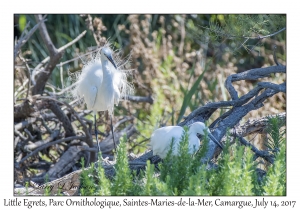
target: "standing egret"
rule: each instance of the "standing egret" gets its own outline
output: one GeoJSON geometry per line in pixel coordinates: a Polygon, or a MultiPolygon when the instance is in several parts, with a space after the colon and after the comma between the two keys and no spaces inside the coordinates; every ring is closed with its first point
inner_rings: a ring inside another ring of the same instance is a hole
{"type": "MultiPolygon", "coordinates": [[[[173,145],[174,145],[173,155],[178,155],[179,149],[179,144],[184,131],[183,127],[179,126],[166,126],[155,130],[151,136],[150,143],[151,146],[153,151],[153,155],[157,155],[161,158],[164,159],[166,156],[170,148],[172,140],[173,137],[174,141],[173,145]]],[[[213,136],[210,132],[210,130],[206,127],[204,123],[200,122],[196,122],[192,124],[191,124],[189,128],[188,135],[189,133],[189,154],[193,154],[194,153],[199,149],[200,145],[200,141],[198,137],[197,138],[197,134],[205,135],[204,130],[206,130],[207,128],[208,135],[217,145],[223,149],[223,147],[213,136]]]]}
{"type": "Polygon", "coordinates": [[[85,64],[80,75],[78,76],[78,80],[74,89],[73,92],[74,95],[83,99],[86,104],[88,109],[93,111],[94,115],[94,122],[96,139],[98,147],[98,151],[100,151],[100,146],[98,140],[96,121],[96,115],[97,111],[105,111],[107,110],[110,116],[110,123],[114,145],[116,150],[116,144],[114,139],[114,135],[112,123],[112,117],[115,103],[118,106],[119,101],[124,98],[126,99],[126,95],[132,92],[133,88],[131,84],[128,83],[127,78],[125,71],[119,69],[113,59],[112,54],[112,50],[107,46],[103,46],[90,61],[85,64]]]}

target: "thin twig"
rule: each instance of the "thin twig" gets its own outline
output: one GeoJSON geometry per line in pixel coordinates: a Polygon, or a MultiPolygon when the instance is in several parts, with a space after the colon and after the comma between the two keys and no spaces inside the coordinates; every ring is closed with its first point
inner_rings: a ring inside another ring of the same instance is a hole
{"type": "MultiPolygon", "coordinates": [[[[100,42],[98,39],[97,35],[94,29],[92,21],[92,18],[90,14],[89,13],[86,20],[85,20],[89,29],[93,33],[94,39],[98,47],[99,46],[100,46],[101,43],[100,42]]],[[[99,38],[101,38],[100,36],[99,38]]]]}
{"type": "MultiPolygon", "coordinates": [[[[21,54],[20,52],[19,54],[19,58],[24,62],[27,72],[27,76],[29,80],[31,77],[30,71],[30,67],[28,65],[26,61],[21,54]]],[[[25,99],[26,98],[27,99],[29,94],[30,86],[31,88],[31,84],[32,83],[28,82],[28,87],[26,95],[25,99]]]]}
{"type": "Polygon", "coordinates": [[[85,56],[89,55],[97,51],[99,51],[99,50],[98,46],[96,49],[89,52],[81,55],[72,59],[69,60],[61,63],[56,65],[58,66],[56,67],[60,67],[73,61],[80,59],[85,56]]]}
{"type": "Polygon", "coordinates": [[[23,83],[23,84],[19,86],[19,88],[15,91],[14,95],[16,99],[17,97],[20,93],[20,91],[22,91],[25,87],[27,84],[29,80],[27,78],[23,83]]]}
{"type": "Polygon", "coordinates": [[[31,141],[35,139],[36,137],[37,136],[32,136],[32,135],[29,130],[25,128],[24,131],[28,136],[28,139],[31,141]]]}
{"type": "Polygon", "coordinates": [[[259,36],[241,36],[233,35],[226,33],[221,32],[216,30],[213,30],[207,27],[201,26],[200,27],[211,31],[222,35],[223,36],[227,37],[228,39],[235,38],[253,39],[262,39],[274,36],[283,31],[286,30],[286,27],[283,28],[271,34],[263,36],[257,35],[259,36]]]}
{"type": "Polygon", "coordinates": [[[24,34],[26,30],[29,26],[30,22],[28,22],[21,36],[21,38],[20,38],[15,46],[14,51],[14,61],[15,59],[17,55],[17,54],[21,48],[29,39],[38,28],[40,25],[42,23],[46,21],[46,16],[45,16],[25,35],[24,34]]]}
{"type": "MultiPolygon", "coordinates": [[[[61,52],[81,39],[86,33],[86,30],[84,31],[73,40],[60,48],[56,51],[61,52]]],[[[34,68],[32,72],[32,77],[35,84],[35,80],[34,78],[37,73],[38,68],[39,69],[50,60],[50,56],[47,57],[34,68]]]]}
{"type": "Polygon", "coordinates": [[[140,96],[135,96],[129,95],[124,99],[129,100],[135,102],[146,102],[152,104],[153,104],[153,100],[154,101],[152,96],[146,96],[148,97],[140,96]]]}
{"type": "Polygon", "coordinates": [[[51,92],[47,91],[48,94],[52,96],[58,96],[62,95],[66,92],[67,92],[77,85],[78,83],[78,81],[69,86],[63,89],[59,92],[51,92]]]}
{"type": "Polygon", "coordinates": [[[273,57],[274,61],[278,67],[280,65],[278,61],[277,60],[276,52],[277,48],[277,46],[275,45],[273,45],[273,57]]]}
{"type": "Polygon", "coordinates": [[[114,131],[119,125],[124,124],[122,123],[135,119],[133,117],[125,116],[125,117],[116,123],[115,124],[113,127],[114,131]]]}
{"type": "Polygon", "coordinates": [[[75,39],[63,46],[58,49],[58,52],[60,52],[64,50],[72,45],[78,41],[85,35],[87,31],[86,30],[84,31],[75,38],[75,39]]]}
{"type": "Polygon", "coordinates": [[[40,147],[48,143],[49,142],[53,141],[54,139],[58,137],[60,132],[58,131],[60,130],[56,130],[54,131],[53,131],[49,137],[47,139],[38,141],[34,143],[27,145],[23,148],[26,150],[32,150],[40,147]]]}
{"type": "Polygon", "coordinates": [[[248,146],[249,146],[254,153],[258,156],[263,158],[269,162],[273,164],[274,162],[274,155],[273,155],[266,151],[262,151],[258,149],[253,145],[246,140],[242,137],[238,137],[239,140],[243,145],[248,146]]]}
{"type": "Polygon", "coordinates": [[[27,139],[22,133],[15,129],[14,132],[14,134],[20,137],[23,141],[27,140],[27,139]]]}

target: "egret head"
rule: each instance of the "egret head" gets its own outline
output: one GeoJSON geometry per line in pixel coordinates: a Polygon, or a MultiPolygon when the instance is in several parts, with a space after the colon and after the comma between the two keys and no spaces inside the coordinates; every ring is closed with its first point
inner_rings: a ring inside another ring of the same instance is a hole
{"type": "Polygon", "coordinates": [[[110,48],[106,47],[102,47],[104,48],[101,48],[100,53],[101,59],[103,59],[107,60],[117,69],[115,62],[113,61],[112,54],[112,50],[111,52],[110,48]]]}
{"type": "Polygon", "coordinates": [[[205,129],[207,132],[207,134],[210,139],[217,145],[222,149],[223,149],[223,147],[221,143],[216,140],[216,139],[211,133],[208,127],[206,127],[204,123],[200,122],[196,122],[191,125],[190,124],[189,132],[196,134],[201,134],[199,135],[204,136],[205,134],[205,129]]]}
{"type": "Polygon", "coordinates": [[[197,133],[201,135],[205,135],[204,130],[207,130],[208,133],[210,133],[210,131],[205,125],[203,122],[196,122],[192,124],[191,123],[189,130],[190,132],[197,133]]]}

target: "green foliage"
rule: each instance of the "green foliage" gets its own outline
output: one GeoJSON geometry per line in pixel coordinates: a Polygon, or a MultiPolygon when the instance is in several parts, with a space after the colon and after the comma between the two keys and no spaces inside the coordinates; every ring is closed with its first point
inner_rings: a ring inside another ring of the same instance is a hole
{"type": "Polygon", "coordinates": [[[142,194],[147,195],[153,195],[156,188],[154,179],[153,174],[154,176],[154,165],[149,163],[151,162],[148,159],[147,164],[145,174],[146,181],[144,189],[144,193],[142,194]]]}
{"type": "Polygon", "coordinates": [[[201,146],[200,148],[193,157],[192,160],[190,168],[189,167],[190,174],[194,174],[198,172],[199,171],[200,163],[201,158],[205,156],[205,155],[208,150],[209,140],[207,136],[207,130],[204,130],[205,135],[202,137],[201,146]]]}
{"type": "Polygon", "coordinates": [[[84,167],[84,160],[85,159],[81,158],[82,172],[80,178],[80,180],[82,184],[80,187],[80,195],[85,196],[87,196],[94,195],[96,188],[95,180],[93,176],[94,170],[94,163],[91,164],[91,167],[90,167],[86,169],[84,167]]]}
{"type": "MultiPolygon", "coordinates": [[[[45,190],[44,193],[47,197],[48,196],[50,195],[50,189],[51,191],[50,186],[51,185],[46,184],[45,190]]],[[[45,179],[45,183],[48,183],[49,181],[49,176],[50,175],[46,174],[45,179]]]]}
{"type": "Polygon", "coordinates": [[[21,32],[23,32],[25,28],[27,20],[26,22],[26,15],[20,15],[19,20],[19,28],[21,32]]]}
{"type": "Polygon", "coordinates": [[[179,123],[183,117],[184,114],[187,107],[190,102],[192,97],[196,92],[199,86],[200,82],[201,82],[205,72],[206,72],[207,68],[205,68],[205,69],[202,74],[201,74],[193,85],[190,90],[185,92],[183,101],[178,118],[177,123],[179,123]]]}
{"type": "Polygon", "coordinates": [[[212,195],[253,195],[253,182],[253,178],[252,174],[255,172],[254,167],[253,156],[249,148],[246,148],[237,144],[233,147],[229,149],[229,143],[227,143],[222,154],[220,159],[218,162],[218,168],[215,173],[211,173],[211,178],[209,181],[211,188],[212,186],[212,192],[211,190],[212,195]]]}
{"type": "Polygon", "coordinates": [[[102,166],[102,161],[101,156],[102,158],[101,150],[98,154],[98,159],[99,161],[97,165],[98,165],[97,169],[98,181],[99,179],[98,184],[99,188],[96,194],[97,195],[111,195],[111,189],[110,191],[111,184],[110,180],[107,179],[105,175],[105,171],[103,167],[102,166]]]}
{"type": "Polygon", "coordinates": [[[162,180],[166,180],[168,175],[171,173],[172,167],[171,163],[173,160],[172,152],[174,149],[174,138],[172,138],[171,141],[170,148],[163,162],[159,164],[160,171],[161,173],[160,177],[162,180]]]}
{"type": "Polygon", "coordinates": [[[267,144],[266,145],[270,151],[275,155],[275,159],[274,164],[270,167],[264,180],[264,188],[263,186],[264,195],[286,195],[286,141],[285,137],[286,129],[279,129],[286,123],[280,119],[278,116],[268,119],[268,123],[267,132],[270,136],[267,140],[267,144]]]}
{"type": "Polygon", "coordinates": [[[264,192],[264,195],[272,195],[285,196],[286,194],[286,149],[285,144],[284,142],[281,146],[279,153],[277,153],[276,158],[274,164],[270,167],[264,180],[264,184],[263,188],[264,192]]]}
{"type": "MultiPolygon", "coordinates": [[[[171,189],[174,189],[174,194],[180,194],[188,183],[189,177],[190,168],[192,161],[191,155],[188,153],[189,149],[189,141],[188,128],[184,126],[184,132],[182,135],[181,139],[182,139],[179,144],[179,147],[178,156],[172,157],[170,162],[164,161],[165,165],[163,163],[161,170],[162,172],[165,168],[166,169],[168,170],[168,174],[172,174],[171,178],[168,184],[171,189]]],[[[171,157],[171,153],[167,154],[171,157]]],[[[165,181],[167,180],[162,180],[165,181]]]]}
{"type": "Polygon", "coordinates": [[[197,173],[191,176],[189,179],[188,187],[183,191],[182,195],[209,195],[208,187],[207,182],[207,171],[205,165],[202,165],[197,171],[197,173]]]}
{"type": "MultiPolygon", "coordinates": [[[[99,32],[103,38],[108,38],[115,48],[124,50],[124,55],[128,55],[130,50],[132,52],[131,67],[138,70],[140,79],[136,84],[136,95],[152,95],[155,103],[151,106],[131,103],[130,110],[126,110],[123,106],[115,107],[115,117],[122,117],[126,115],[135,115],[135,124],[140,134],[130,142],[130,150],[136,154],[143,152],[146,148],[147,141],[154,129],[160,125],[177,124],[186,114],[209,101],[215,101],[220,100],[218,92],[219,87],[224,87],[223,83],[216,76],[219,72],[215,66],[220,64],[215,62],[213,57],[217,56],[213,53],[219,49],[238,48],[240,39],[232,37],[231,42],[237,42],[234,46],[230,44],[222,46],[224,42],[213,43],[216,47],[199,40],[200,35],[212,43],[216,35],[220,40],[227,33],[233,36],[243,36],[255,31],[265,35],[264,31],[275,32],[278,27],[285,26],[285,15],[225,15],[221,14],[203,15],[161,15],[155,14],[151,15],[97,14],[91,16],[94,22],[94,30],[98,30],[95,23],[100,21],[103,28],[99,32]],[[150,92],[145,92],[138,83],[149,88],[150,92]],[[182,54],[178,53],[181,43],[184,47],[182,54]],[[186,32],[184,36],[180,33],[184,28],[186,32]],[[141,42],[132,41],[141,38],[141,42]],[[203,48],[209,49],[202,52],[203,48]],[[149,28],[145,27],[149,24],[149,28]]],[[[66,49],[61,62],[69,61],[75,57],[75,61],[63,66],[63,76],[66,86],[70,85],[67,79],[67,69],[73,72],[82,68],[82,61],[76,59],[91,50],[95,43],[92,33],[85,23],[86,16],[70,14],[59,14],[55,15],[47,15],[46,25],[52,41],[57,48],[64,46],[86,29],[86,35],[77,42],[66,49]]],[[[28,64],[32,70],[49,54],[38,32],[35,32],[28,42],[24,46],[24,57],[31,60],[28,64]]],[[[60,68],[56,67],[52,74],[49,83],[57,87],[62,87],[60,76],[60,68]]],[[[18,26],[20,27],[29,22],[32,27],[36,22],[34,15],[15,15],[19,22],[24,22],[18,26]]],[[[234,67],[238,60],[235,55],[229,63],[233,62],[234,67]]],[[[284,41],[284,32],[275,36],[282,36],[284,41]]],[[[278,57],[284,53],[280,52],[278,57]]],[[[224,94],[223,99],[227,96],[224,94]]]]}
{"type": "Polygon", "coordinates": [[[129,146],[134,147],[134,153],[140,153],[144,151],[147,147],[145,146],[148,141],[146,143],[145,139],[149,139],[153,131],[157,128],[160,121],[161,121],[161,117],[163,113],[163,108],[161,105],[160,101],[164,101],[166,99],[165,98],[161,91],[156,86],[155,91],[156,95],[156,99],[148,112],[144,110],[140,110],[138,116],[139,119],[142,119],[138,120],[136,125],[137,129],[141,135],[140,135],[136,138],[135,142],[129,146]],[[138,147],[134,146],[136,145],[140,145],[138,147]]]}
{"type": "Polygon", "coordinates": [[[155,175],[155,170],[154,172],[155,166],[152,164],[150,164],[150,161],[147,161],[147,165],[145,173],[145,182],[142,186],[142,191],[141,195],[172,195],[172,193],[165,182],[161,182],[159,178],[156,176],[155,175]]]}
{"type": "Polygon", "coordinates": [[[279,30],[284,27],[285,27],[286,23],[286,15],[225,15],[224,18],[216,20],[213,16],[211,19],[209,31],[211,36],[210,37],[214,39],[217,39],[224,36],[230,39],[234,38],[249,37],[254,37],[255,34],[262,36],[269,35],[279,30]]]}
{"type": "Polygon", "coordinates": [[[121,137],[120,142],[120,144],[117,149],[117,155],[115,168],[116,174],[111,189],[111,194],[114,195],[129,195],[132,187],[132,178],[130,169],[128,165],[127,151],[126,148],[126,137],[121,137]]]}
{"type": "Polygon", "coordinates": [[[63,196],[62,191],[62,187],[59,187],[57,193],[58,196],[63,196]]]}
{"type": "Polygon", "coordinates": [[[279,150],[280,146],[285,140],[285,136],[286,132],[285,129],[280,129],[285,123],[284,121],[279,118],[279,116],[275,117],[269,117],[268,120],[268,125],[266,130],[269,135],[267,142],[265,145],[267,148],[275,153],[279,150]]]}
{"type": "MultiPolygon", "coordinates": [[[[188,154],[188,128],[184,127],[185,132],[183,133],[179,147],[179,151],[177,156],[171,155],[174,148],[174,143],[173,139],[171,145],[166,157],[163,162],[159,164],[159,170],[156,170],[155,166],[147,160],[146,169],[138,174],[130,171],[126,151],[126,137],[121,138],[120,144],[117,149],[117,156],[115,168],[116,172],[115,176],[110,180],[105,177],[105,172],[100,161],[97,167],[91,166],[90,169],[84,169],[81,175],[81,187],[80,191],[81,195],[183,195],[249,195],[286,195],[286,152],[284,140],[280,140],[279,152],[275,154],[275,159],[274,164],[270,166],[268,171],[262,182],[258,182],[258,176],[256,172],[257,163],[253,160],[253,154],[250,148],[242,146],[237,141],[234,146],[230,147],[228,134],[226,144],[217,162],[215,169],[208,170],[206,164],[201,164],[200,160],[205,154],[208,148],[208,139],[206,134],[201,142],[201,146],[199,150],[196,154],[192,155],[188,154]]],[[[279,123],[270,124],[279,131],[279,123]]],[[[273,135],[278,137],[282,138],[282,135],[273,135]]]]}
{"type": "MultiPolygon", "coordinates": [[[[262,14],[248,15],[234,15],[212,15],[210,19],[209,27],[203,26],[201,27],[206,29],[207,35],[209,36],[211,44],[217,47],[221,43],[228,42],[227,46],[231,48],[234,53],[238,52],[242,53],[239,49],[243,49],[247,52],[254,51],[260,51],[260,46],[264,45],[262,43],[259,37],[267,36],[268,38],[275,35],[277,40],[285,40],[286,36],[284,30],[283,30],[286,26],[286,15],[266,15],[262,14]]],[[[206,39],[206,34],[202,34],[205,35],[201,38],[204,40],[206,39]]]]}
{"type": "Polygon", "coordinates": [[[28,192],[29,182],[26,182],[25,185],[25,195],[28,195],[28,192]]]}

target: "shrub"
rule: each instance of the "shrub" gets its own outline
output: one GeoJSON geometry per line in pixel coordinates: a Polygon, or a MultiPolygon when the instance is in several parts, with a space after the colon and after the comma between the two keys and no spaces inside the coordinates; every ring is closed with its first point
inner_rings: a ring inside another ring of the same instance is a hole
{"type": "Polygon", "coordinates": [[[250,149],[241,145],[237,142],[230,147],[228,139],[225,147],[217,161],[216,167],[209,170],[206,164],[201,163],[200,160],[204,155],[207,150],[208,144],[207,134],[205,135],[198,152],[193,155],[188,154],[188,128],[186,127],[180,143],[178,156],[172,156],[173,142],[171,146],[166,158],[159,165],[159,170],[149,161],[147,161],[145,170],[139,173],[129,171],[130,170],[126,152],[126,137],[121,138],[117,151],[117,155],[115,167],[115,176],[111,179],[105,178],[105,172],[100,161],[97,168],[93,166],[88,169],[84,169],[81,175],[81,187],[80,191],[81,195],[214,195],[282,195],[286,195],[286,155],[284,131],[279,131],[280,135],[273,133],[279,130],[280,123],[272,119],[268,131],[271,137],[268,141],[268,145],[273,145],[274,155],[274,163],[269,168],[262,182],[259,182],[256,170],[257,164],[250,149]]]}

